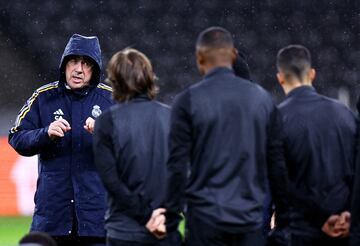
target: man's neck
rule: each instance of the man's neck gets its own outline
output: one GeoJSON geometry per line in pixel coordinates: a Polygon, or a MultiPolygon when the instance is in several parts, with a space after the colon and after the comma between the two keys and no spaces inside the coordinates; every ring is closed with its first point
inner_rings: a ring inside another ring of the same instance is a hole
{"type": "Polygon", "coordinates": [[[216,68],[221,67],[232,68],[232,65],[227,62],[219,62],[215,64],[210,64],[206,66],[204,66],[204,75],[208,74],[210,71],[216,68]]]}
{"type": "Polygon", "coordinates": [[[299,87],[304,86],[312,86],[312,82],[310,81],[305,81],[307,82],[299,83],[301,82],[291,83],[287,83],[283,85],[283,88],[286,95],[287,95],[293,90],[299,87]]]}

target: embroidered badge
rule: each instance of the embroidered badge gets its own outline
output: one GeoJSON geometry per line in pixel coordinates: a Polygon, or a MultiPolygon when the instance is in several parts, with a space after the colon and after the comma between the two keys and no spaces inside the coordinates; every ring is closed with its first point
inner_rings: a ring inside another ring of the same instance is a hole
{"type": "Polygon", "coordinates": [[[101,112],[100,106],[96,105],[94,105],[92,111],[92,115],[95,119],[96,118],[101,115],[102,111],[101,112]]]}

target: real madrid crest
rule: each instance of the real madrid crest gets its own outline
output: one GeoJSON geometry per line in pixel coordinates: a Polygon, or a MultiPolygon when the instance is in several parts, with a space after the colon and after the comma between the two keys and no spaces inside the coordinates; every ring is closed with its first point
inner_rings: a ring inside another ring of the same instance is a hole
{"type": "Polygon", "coordinates": [[[101,115],[102,111],[101,112],[100,106],[96,105],[94,105],[92,111],[92,115],[95,119],[96,118],[101,115]]]}

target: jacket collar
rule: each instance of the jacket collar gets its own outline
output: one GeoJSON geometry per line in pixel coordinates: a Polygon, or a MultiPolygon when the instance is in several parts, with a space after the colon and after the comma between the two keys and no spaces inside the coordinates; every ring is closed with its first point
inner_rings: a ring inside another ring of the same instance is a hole
{"type": "Polygon", "coordinates": [[[59,83],[59,87],[58,88],[59,90],[64,92],[70,95],[73,95],[78,97],[82,97],[87,95],[95,86],[92,85],[88,86],[78,89],[74,90],[69,87],[66,83],[59,83]]]}
{"type": "Polygon", "coordinates": [[[206,74],[205,74],[204,78],[208,78],[213,76],[221,74],[225,74],[234,73],[232,69],[227,67],[216,67],[212,69],[206,74]]]}
{"type": "Polygon", "coordinates": [[[301,97],[307,95],[316,94],[316,91],[314,87],[313,86],[303,85],[305,86],[301,86],[294,89],[289,92],[286,98],[301,97]]]}
{"type": "Polygon", "coordinates": [[[150,101],[151,99],[145,94],[141,94],[137,95],[127,102],[137,102],[150,101]]]}

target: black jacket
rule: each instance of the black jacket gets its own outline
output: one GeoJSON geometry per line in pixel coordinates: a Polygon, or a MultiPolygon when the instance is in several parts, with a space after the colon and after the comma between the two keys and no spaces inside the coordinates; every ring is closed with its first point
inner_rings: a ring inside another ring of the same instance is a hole
{"type": "MultiPolygon", "coordinates": [[[[357,145],[356,162],[356,167],[355,169],[353,190],[351,212],[351,223],[350,244],[352,246],[356,246],[360,245],[360,155],[359,151],[360,145],[360,140],[359,136],[360,132],[359,133],[360,129],[358,126],[358,137],[356,145],[357,145]]],[[[360,98],[357,103],[357,108],[358,114],[360,111],[360,98]]]]}
{"type": "Polygon", "coordinates": [[[167,141],[169,129],[170,111],[169,107],[154,101],[150,101],[146,96],[139,96],[126,103],[117,104],[104,113],[96,120],[93,146],[95,159],[95,163],[108,194],[108,207],[105,219],[105,226],[108,237],[129,241],[146,242],[151,242],[156,239],[148,232],[144,226],[151,216],[152,210],[160,207],[165,195],[166,169],[166,163],[168,155],[167,141]]]}
{"type": "Polygon", "coordinates": [[[332,99],[317,94],[314,88],[309,86],[302,86],[291,91],[285,100],[278,106],[283,118],[283,124],[285,136],[285,154],[291,187],[291,194],[294,200],[291,215],[291,228],[296,233],[318,236],[322,235],[321,228],[323,224],[331,214],[335,214],[349,209],[349,202],[351,191],[351,181],[353,173],[357,121],[355,116],[347,107],[332,99]]]}
{"type": "Polygon", "coordinates": [[[267,169],[269,169],[274,196],[278,197],[285,192],[286,184],[285,180],[286,174],[285,165],[282,154],[282,147],[279,129],[281,120],[269,94],[259,86],[246,80],[236,77],[231,69],[220,67],[214,69],[207,74],[202,81],[192,86],[177,96],[172,109],[169,145],[170,156],[168,161],[169,181],[168,197],[166,206],[169,211],[167,215],[169,228],[177,226],[171,221],[176,214],[183,210],[183,206],[186,202],[190,213],[204,221],[215,226],[219,229],[234,232],[245,232],[261,228],[263,216],[263,207],[267,186],[268,174],[267,169]]]}

